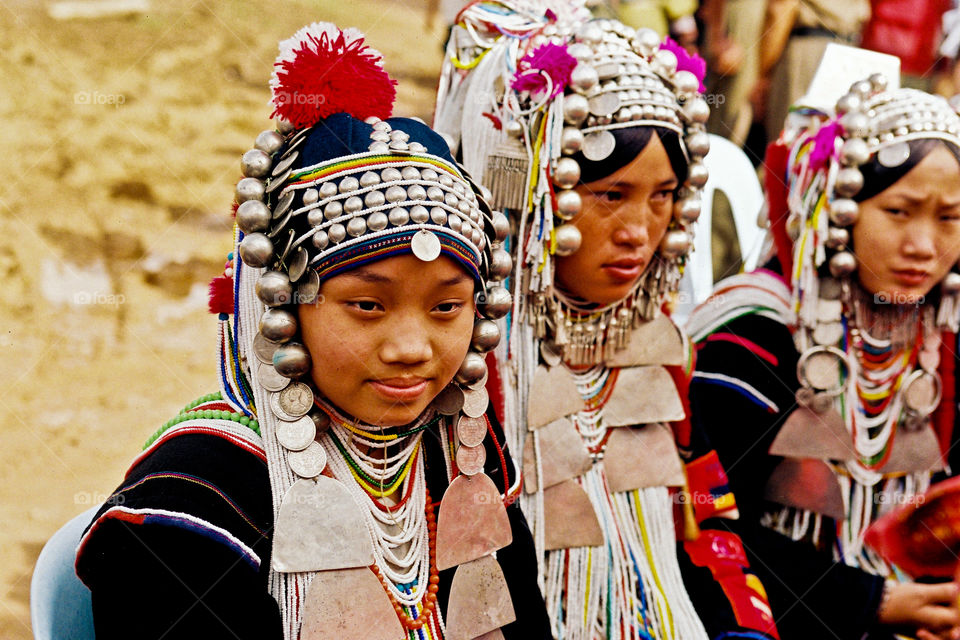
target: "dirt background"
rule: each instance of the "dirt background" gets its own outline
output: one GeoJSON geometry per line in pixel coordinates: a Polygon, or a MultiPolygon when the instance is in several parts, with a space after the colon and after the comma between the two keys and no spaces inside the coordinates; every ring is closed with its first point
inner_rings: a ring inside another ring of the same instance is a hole
{"type": "Polygon", "coordinates": [[[206,312],[206,285],[221,270],[230,247],[230,207],[242,152],[251,147],[257,132],[270,127],[267,84],[278,42],[310,21],[324,20],[363,29],[370,44],[384,53],[387,69],[400,83],[396,115],[417,115],[429,121],[441,58],[443,31],[425,28],[426,0],[223,1],[153,0],[150,11],[92,19],[54,19],[49,3],[16,1],[0,3],[0,146],[9,166],[0,185],[0,536],[0,639],[30,639],[29,586],[34,563],[45,540],[65,521],[108,497],[145,439],[185,404],[215,389],[216,320],[206,312]]]}

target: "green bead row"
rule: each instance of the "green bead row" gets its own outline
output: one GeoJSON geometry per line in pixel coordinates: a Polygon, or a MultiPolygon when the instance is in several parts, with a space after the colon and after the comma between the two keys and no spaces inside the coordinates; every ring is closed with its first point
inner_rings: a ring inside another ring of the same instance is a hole
{"type": "Polygon", "coordinates": [[[177,416],[163,424],[146,442],[143,446],[143,450],[150,446],[169,429],[178,424],[188,420],[199,419],[211,419],[230,420],[248,427],[257,435],[261,435],[258,421],[240,413],[218,410],[208,410],[193,411],[192,409],[204,403],[222,400],[222,395],[219,391],[204,396],[185,406],[177,416]]]}

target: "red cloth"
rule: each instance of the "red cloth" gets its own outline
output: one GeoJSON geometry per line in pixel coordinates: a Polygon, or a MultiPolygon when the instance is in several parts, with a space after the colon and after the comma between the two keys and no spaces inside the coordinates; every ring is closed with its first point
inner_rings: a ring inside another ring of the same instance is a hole
{"type": "Polygon", "coordinates": [[[903,73],[921,76],[928,75],[932,70],[938,58],[936,50],[941,38],[941,22],[943,14],[951,8],[951,0],[871,0],[871,18],[863,29],[861,47],[896,56],[901,59],[903,73]]]}

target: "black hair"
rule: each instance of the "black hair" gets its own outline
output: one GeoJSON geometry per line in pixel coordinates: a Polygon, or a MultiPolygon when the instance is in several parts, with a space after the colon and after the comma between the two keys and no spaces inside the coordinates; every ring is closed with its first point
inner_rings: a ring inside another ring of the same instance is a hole
{"type": "Polygon", "coordinates": [[[674,131],[658,126],[637,126],[611,130],[616,142],[614,149],[609,156],[599,161],[591,161],[584,157],[582,153],[578,153],[573,156],[580,166],[581,172],[580,183],[587,184],[607,177],[629,164],[646,148],[655,131],[665,149],[671,166],[680,186],[685,182],[688,172],[688,161],[680,141],[680,136],[674,131]]]}
{"type": "Polygon", "coordinates": [[[886,190],[901,179],[923,160],[928,155],[942,143],[960,164],[960,149],[953,143],[937,138],[923,138],[907,142],[910,151],[909,156],[903,163],[894,167],[887,167],[880,163],[876,154],[866,163],[858,167],[864,179],[863,187],[852,199],[861,202],[871,198],[886,190]]]}

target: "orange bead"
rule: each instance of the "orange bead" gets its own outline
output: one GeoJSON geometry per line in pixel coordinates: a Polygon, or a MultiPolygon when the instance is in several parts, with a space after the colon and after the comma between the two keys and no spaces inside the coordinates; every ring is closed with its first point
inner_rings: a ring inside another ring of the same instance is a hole
{"type": "Polygon", "coordinates": [[[436,594],[438,591],[438,585],[436,584],[431,584],[428,586],[428,590],[429,594],[436,594]]]}
{"type": "Polygon", "coordinates": [[[435,585],[439,583],[439,579],[438,575],[431,575],[429,579],[429,583],[435,585]]]}

